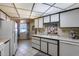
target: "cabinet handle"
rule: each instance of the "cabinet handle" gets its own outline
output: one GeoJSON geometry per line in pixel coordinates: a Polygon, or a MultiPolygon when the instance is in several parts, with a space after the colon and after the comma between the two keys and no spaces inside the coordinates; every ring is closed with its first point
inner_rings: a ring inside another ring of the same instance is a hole
{"type": "Polygon", "coordinates": [[[6,44],[8,41],[9,43],[9,40],[3,43],[6,44]]]}

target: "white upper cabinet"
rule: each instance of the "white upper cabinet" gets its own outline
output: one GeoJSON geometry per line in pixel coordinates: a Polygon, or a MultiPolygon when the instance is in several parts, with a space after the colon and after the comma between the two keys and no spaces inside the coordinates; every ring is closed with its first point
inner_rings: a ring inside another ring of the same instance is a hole
{"type": "Polygon", "coordinates": [[[39,26],[38,20],[39,21],[40,20],[36,19],[34,21],[35,28],[38,28],[39,26]]]}
{"type": "Polygon", "coordinates": [[[1,19],[6,20],[6,15],[2,12],[0,12],[0,17],[1,19]]]}
{"type": "Polygon", "coordinates": [[[50,17],[48,16],[46,17],[44,17],[44,23],[49,23],[50,21],[50,17]]]}
{"type": "Polygon", "coordinates": [[[39,18],[39,28],[43,28],[43,18],[39,18]]]}
{"type": "Polygon", "coordinates": [[[35,24],[35,28],[43,28],[43,18],[38,18],[40,19],[35,19],[34,24],[35,24]]]}
{"type": "Polygon", "coordinates": [[[79,27],[79,9],[71,11],[68,12],[65,12],[60,14],[60,27],[79,27]]]}
{"type": "Polygon", "coordinates": [[[51,22],[58,22],[59,20],[59,14],[54,14],[56,15],[51,15],[51,22]]]}

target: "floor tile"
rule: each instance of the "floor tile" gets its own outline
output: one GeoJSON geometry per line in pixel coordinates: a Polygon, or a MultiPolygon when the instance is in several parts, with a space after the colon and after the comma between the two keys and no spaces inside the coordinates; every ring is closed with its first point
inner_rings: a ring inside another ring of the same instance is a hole
{"type": "Polygon", "coordinates": [[[38,50],[32,48],[31,41],[29,40],[20,40],[18,45],[18,49],[15,56],[32,56],[36,54],[37,52],[38,54],[38,50]]]}

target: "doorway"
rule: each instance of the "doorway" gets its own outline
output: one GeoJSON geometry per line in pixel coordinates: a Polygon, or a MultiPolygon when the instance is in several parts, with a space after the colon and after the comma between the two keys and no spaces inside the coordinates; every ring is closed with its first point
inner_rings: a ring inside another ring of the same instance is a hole
{"type": "Polygon", "coordinates": [[[29,23],[26,22],[26,20],[23,20],[19,22],[18,27],[18,41],[17,45],[18,43],[18,48],[16,54],[17,55],[21,55],[19,56],[26,55],[30,52],[27,50],[31,49],[32,45],[31,47],[31,40],[29,38],[30,29],[29,31],[30,26],[29,23]],[[27,54],[27,52],[28,52],[28,53],[27,54]]]}
{"type": "Polygon", "coordinates": [[[27,38],[27,24],[25,23],[20,23],[20,37],[18,37],[22,40],[28,39],[27,38]]]}

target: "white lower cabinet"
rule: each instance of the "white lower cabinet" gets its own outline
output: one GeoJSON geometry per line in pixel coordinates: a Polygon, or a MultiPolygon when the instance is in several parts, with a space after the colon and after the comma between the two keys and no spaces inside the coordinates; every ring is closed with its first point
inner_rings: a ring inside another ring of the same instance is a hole
{"type": "Polygon", "coordinates": [[[4,46],[4,56],[9,56],[9,52],[10,54],[9,49],[9,41],[5,43],[4,46]]]}
{"type": "Polygon", "coordinates": [[[9,41],[7,41],[7,42],[1,45],[0,46],[0,56],[9,56],[9,52],[10,54],[9,50],[10,52],[9,47],[9,41]]]}
{"type": "Polygon", "coordinates": [[[34,43],[32,43],[32,47],[33,47],[40,50],[40,46],[34,43]]]}
{"type": "Polygon", "coordinates": [[[40,50],[40,38],[34,37],[32,37],[32,47],[33,47],[40,50]]]}
{"type": "Polygon", "coordinates": [[[58,54],[57,55],[58,51],[57,46],[57,41],[48,39],[35,37],[32,37],[32,47],[33,47],[43,52],[53,56],[57,56],[58,54]],[[41,40],[40,41],[40,39],[41,39],[41,40]]]}
{"type": "Polygon", "coordinates": [[[74,44],[71,42],[60,42],[60,56],[79,56],[79,45],[74,44]]]}
{"type": "Polygon", "coordinates": [[[0,45],[0,56],[4,56],[4,50],[3,50],[4,48],[4,44],[0,45]]]}
{"type": "Polygon", "coordinates": [[[43,51],[43,52],[47,53],[47,42],[41,41],[41,51],[43,51]]]}
{"type": "Polygon", "coordinates": [[[57,56],[57,45],[50,43],[48,45],[48,54],[55,56],[57,56]]]}

